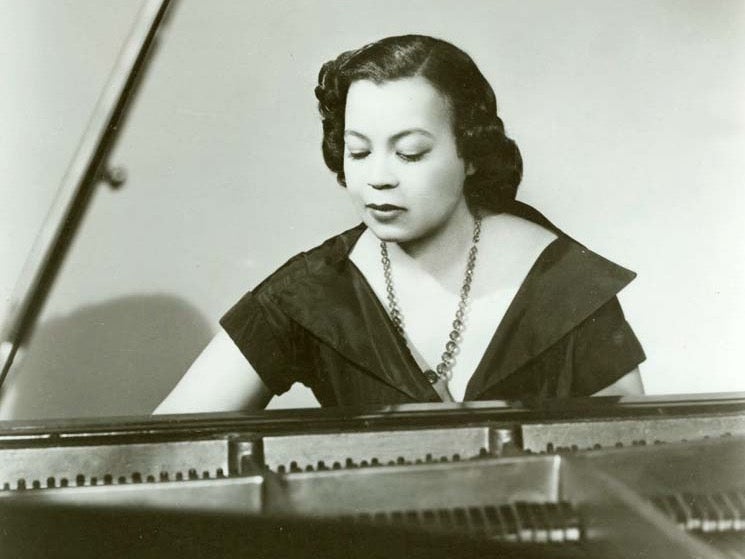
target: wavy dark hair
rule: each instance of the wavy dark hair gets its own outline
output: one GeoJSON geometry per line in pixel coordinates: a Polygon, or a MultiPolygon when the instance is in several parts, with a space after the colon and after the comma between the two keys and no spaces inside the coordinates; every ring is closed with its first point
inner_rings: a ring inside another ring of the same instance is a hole
{"type": "Polygon", "coordinates": [[[516,143],[506,136],[503,123],[497,112],[497,104],[493,90],[469,55],[446,41],[423,35],[405,35],[385,38],[355,50],[347,51],[322,66],[315,91],[323,124],[323,154],[327,167],[336,174],[339,184],[346,186],[344,171],[344,134],[346,97],[351,83],[360,80],[369,80],[378,84],[399,79],[420,76],[428,80],[448,101],[452,112],[454,133],[459,156],[474,167],[475,172],[465,179],[464,193],[470,207],[478,207],[499,211],[514,200],[522,177],[522,159],[516,143]]]}

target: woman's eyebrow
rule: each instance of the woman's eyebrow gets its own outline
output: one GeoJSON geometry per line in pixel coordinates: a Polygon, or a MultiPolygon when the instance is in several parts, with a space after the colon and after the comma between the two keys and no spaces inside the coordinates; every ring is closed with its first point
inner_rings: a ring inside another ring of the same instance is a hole
{"type": "Polygon", "coordinates": [[[344,133],[344,138],[348,137],[349,136],[353,136],[369,142],[369,138],[368,138],[363,134],[359,132],[352,130],[345,130],[344,133]]]}
{"type": "Polygon", "coordinates": [[[391,141],[395,142],[404,137],[410,135],[415,134],[419,134],[424,135],[432,139],[435,138],[433,134],[426,130],[421,128],[410,128],[397,133],[391,136],[391,141]]]}
{"type": "MultiPolygon", "coordinates": [[[[428,137],[434,139],[434,135],[425,129],[419,128],[411,128],[398,132],[390,137],[390,142],[395,142],[406,136],[414,134],[420,134],[428,137]]],[[[370,141],[368,137],[361,133],[354,130],[345,130],[344,137],[351,136],[357,137],[366,141],[370,141]]]]}

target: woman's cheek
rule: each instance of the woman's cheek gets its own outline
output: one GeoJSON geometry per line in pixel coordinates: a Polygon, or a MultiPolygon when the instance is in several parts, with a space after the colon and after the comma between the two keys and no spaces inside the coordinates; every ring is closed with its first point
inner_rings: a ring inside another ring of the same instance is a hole
{"type": "Polygon", "coordinates": [[[346,177],[346,182],[347,186],[346,190],[353,205],[361,211],[364,205],[362,190],[358,181],[350,177],[346,177]]]}
{"type": "Polygon", "coordinates": [[[360,191],[360,183],[359,170],[353,165],[345,165],[344,171],[345,173],[345,180],[347,192],[354,198],[359,197],[360,191]]]}

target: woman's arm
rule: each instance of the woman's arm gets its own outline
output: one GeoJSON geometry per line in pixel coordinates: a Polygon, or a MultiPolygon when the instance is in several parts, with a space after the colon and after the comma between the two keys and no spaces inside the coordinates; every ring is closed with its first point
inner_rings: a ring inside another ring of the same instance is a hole
{"type": "Polygon", "coordinates": [[[169,414],[226,411],[233,411],[264,408],[271,398],[272,394],[226,332],[221,329],[197,358],[176,386],[154,411],[155,414],[169,414]]]}
{"type": "Polygon", "coordinates": [[[644,395],[644,389],[638,366],[614,383],[593,394],[593,396],[614,396],[637,395],[644,395]]]}

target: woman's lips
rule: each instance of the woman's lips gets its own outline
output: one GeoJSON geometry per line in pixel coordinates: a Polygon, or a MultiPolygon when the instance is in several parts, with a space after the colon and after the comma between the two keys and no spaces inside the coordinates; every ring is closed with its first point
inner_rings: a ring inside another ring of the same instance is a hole
{"type": "Polygon", "coordinates": [[[405,208],[391,204],[367,204],[366,207],[370,214],[379,222],[385,222],[393,220],[406,211],[405,208]]]}
{"type": "Polygon", "coordinates": [[[404,211],[404,208],[402,207],[390,204],[368,204],[365,206],[371,209],[384,212],[391,211],[404,211]]]}

